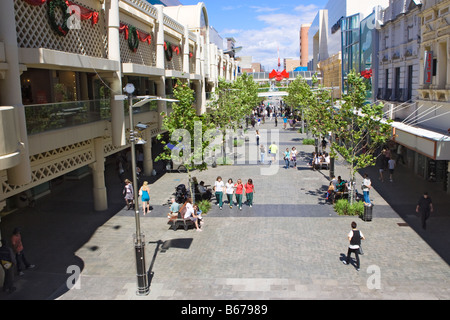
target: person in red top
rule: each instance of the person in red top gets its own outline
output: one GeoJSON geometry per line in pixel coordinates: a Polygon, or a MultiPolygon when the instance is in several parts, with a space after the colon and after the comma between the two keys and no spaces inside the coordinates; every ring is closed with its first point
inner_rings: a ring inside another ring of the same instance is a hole
{"type": "Polygon", "coordinates": [[[253,196],[255,189],[255,187],[253,183],[252,179],[248,179],[248,181],[245,185],[245,191],[246,195],[247,203],[250,207],[252,207],[253,201],[253,196]]]}
{"type": "Polygon", "coordinates": [[[236,188],[236,192],[235,193],[237,202],[240,210],[242,210],[242,201],[244,186],[241,179],[238,179],[236,184],[233,186],[236,188]]]}
{"type": "Polygon", "coordinates": [[[16,255],[17,269],[18,273],[20,276],[24,274],[22,270],[24,265],[26,269],[31,269],[35,267],[35,265],[29,263],[26,259],[23,251],[24,249],[22,242],[20,231],[20,229],[16,227],[13,232],[12,236],[11,237],[11,243],[13,250],[16,255]]]}

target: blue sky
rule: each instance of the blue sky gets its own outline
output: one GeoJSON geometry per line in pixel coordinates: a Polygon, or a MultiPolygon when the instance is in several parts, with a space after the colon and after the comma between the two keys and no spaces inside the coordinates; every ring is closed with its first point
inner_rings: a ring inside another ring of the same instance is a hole
{"type": "MultiPolygon", "coordinates": [[[[236,46],[243,46],[240,56],[253,56],[253,62],[259,62],[270,72],[277,64],[277,48],[279,45],[281,58],[299,58],[299,38],[300,24],[311,23],[319,9],[323,8],[328,0],[300,0],[296,1],[288,0],[265,1],[249,0],[229,0],[225,1],[213,0],[204,0],[208,13],[210,23],[219,33],[223,38],[232,37],[236,39],[236,46]]],[[[180,0],[183,5],[191,5],[200,2],[195,0],[180,0]]]]}

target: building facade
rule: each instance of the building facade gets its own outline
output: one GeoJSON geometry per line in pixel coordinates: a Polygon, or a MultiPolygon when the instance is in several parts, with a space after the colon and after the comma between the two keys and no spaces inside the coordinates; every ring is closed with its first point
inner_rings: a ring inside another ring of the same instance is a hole
{"type": "Polygon", "coordinates": [[[377,98],[385,104],[385,115],[393,120],[394,140],[394,150],[400,150],[405,164],[415,174],[425,179],[440,184],[444,190],[450,191],[449,179],[450,141],[450,94],[449,59],[450,28],[448,24],[450,5],[450,0],[433,1],[393,0],[382,13],[382,25],[379,31],[379,53],[377,91],[377,98]],[[398,145],[404,148],[396,149],[398,145]]]}
{"type": "MultiPolygon", "coordinates": [[[[26,192],[36,196],[42,191],[48,191],[52,180],[68,175],[93,174],[94,209],[100,211],[107,209],[107,196],[104,173],[106,159],[129,147],[128,113],[124,103],[114,98],[122,94],[124,85],[132,82],[136,88],[136,95],[152,95],[170,98],[177,80],[188,82],[195,92],[197,113],[205,112],[207,94],[213,90],[220,76],[232,82],[237,72],[237,63],[209,40],[209,24],[207,10],[202,2],[197,5],[168,7],[161,5],[153,5],[143,0],[76,0],[67,2],[56,0],[17,0],[0,2],[0,119],[1,123],[0,134],[0,210],[13,208],[20,195],[26,192]],[[70,17],[63,15],[69,8],[74,13],[70,17]]],[[[171,106],[159,100],[135,109],[134,121],[149,125],[141,134],[148,143],[143,146],[144,170],[147,175],[152,173],[154,156],[151,141],[163,131],[161,112],[170,112],[171,106]]]]}

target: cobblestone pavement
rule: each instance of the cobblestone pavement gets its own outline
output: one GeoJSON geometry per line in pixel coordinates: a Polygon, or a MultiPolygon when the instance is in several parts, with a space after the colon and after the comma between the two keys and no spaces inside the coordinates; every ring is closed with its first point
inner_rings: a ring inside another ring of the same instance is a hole
{"type": "MultiPolygon", "coordinates": [[[[415,230],[418,220],[412,213],[403,218],[386,202],[377,190],[388,193],[391,199],[399,189],[400,183],[407,187],[408,180],[392,185],[379,185],[379,189],[371,191],[371,199],[375,203],[373,221],[366,222],[357,217],[339,217],[325,201],[325,194],[328,183],[328,171],[318,172],[305,167],[307,158],[314,147],[301,145],[302,135],[290,130],[280,130],[280,151],[295,145],[301,153],[297,169],[284,169],[282,160],[277,174],[266,176],[261,174],[261,165],[242,164],[231,166],[221,166],[192,174],[211,185],[219,174],[224,179],[253,179],[256,189],[253,208],[244,205],[242,211],[224,206],[222,211],[215,204],[206,216],[202,232],[169,229],[166,216],[169,208],[165,205],[176,185],[188,182],[185,174],[167,173],[151,184],[152,212],[139,220],[146,242],[145,254],[150,276],[150,293],[146,296],[137,296],[135,255],[132,236],[135,232],[134,212],[124,210],[121,196],[111,194],[118,187],[108,189],[112,205],[108,214],[93,213],[88,200],[76,202],[78,207],[77,216],[94,215],[95,228],[89,226],[80,236],[81,223],[61,226],[46,226],[47,236],[51,236],[52,228],[67,230],[62,234],[56,231],[53,240],[40,239],[39,245],[30,245],[30,256],[40,262],[36,270],[27,272],[17,283],[20,290],[10,296],[0,295],[1,299],[20,298],[37,298],[32,295],[33,290],[42,292],[42,286],[53,285],[44,298],[67,300],[103,299],[112,300],[165,300],[294,299],[450,299],[450,269],[447,262],[448,234],[449,216],[440,210],[438,217],[431,219],[426,232],[415,230]],[[342,261],[347,253],[347,236],[352,221],[356,221],[367,239],[362,243],[365,253],[361,258],[361,270],[357,271],[354,265],[343,265],[342,261]],[[65,281],[70,275],[64,272],[69,264],[79,265],[82,269],[79,287],[68,290],[65,281]],[[53,268],[49,258],[65,260],[53,268]],[[54,242],[60,240],[61,252],[51,251],[58,247],[54,242]],[[444,243],[437,249],[429,245],[444,243]],[[79,214],[84,208],[87,213],[79,214]]],[[[70,196],[66,191],[59,196],[60,208],[51,212],[64,216],[63,202],[70,196]]],[[[349,176],[342,162],[337,162],[336,175],[349,176]]],[[[448,207],[445,197],[438,197],[437,208],[448,207]]],[[[44,236],[42,231],[28,231],[27,237],[44,236]]],[[[6,218],[1,222],[11,228],[15,221],[6,218]]],[[[84,192],[73,190],[71,196],[81,196],[84,192]]],[[[53,208],[59,204],[54,198],[48,205],[53,208]]],[[[407,208],[418,199],[406,200],[407,208]]],[[[417,195],[409,188],[410,198],[417,195]]],[[[372,181],[376,184],[376,177],[371,171],[372,181]]],[[[266,124],[263,128],[271,128],[271,124],[266,124]]],[[[401,204],[399,212],[406,207],[401,204]]]]}

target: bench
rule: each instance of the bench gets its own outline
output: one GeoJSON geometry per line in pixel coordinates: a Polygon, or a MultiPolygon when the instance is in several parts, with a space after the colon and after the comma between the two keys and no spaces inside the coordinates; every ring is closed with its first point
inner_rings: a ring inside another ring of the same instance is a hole
{"type": "MultiPolygon", "coordinates": [[[[173,231],[177,231],[177,230],[180,225],[183,226],[185,231],[187,231],[191,225],[192,226],[195,228],[195,224],[193,220],[183,218],[179,212],[177,217],[171,217],[170,216],[168,224],[172,224],[171,229],[175,230],[173,231]]],[[[199,222],[199,229],[201,224],[199,222]]]]}
{"type": "Polygon", "coordinates": [[[349,192],[347,191],[340,191],[338,192],[334,192],[333,195],[333,201],[340,199],[348,199],[349,195],[349,192]]]}

